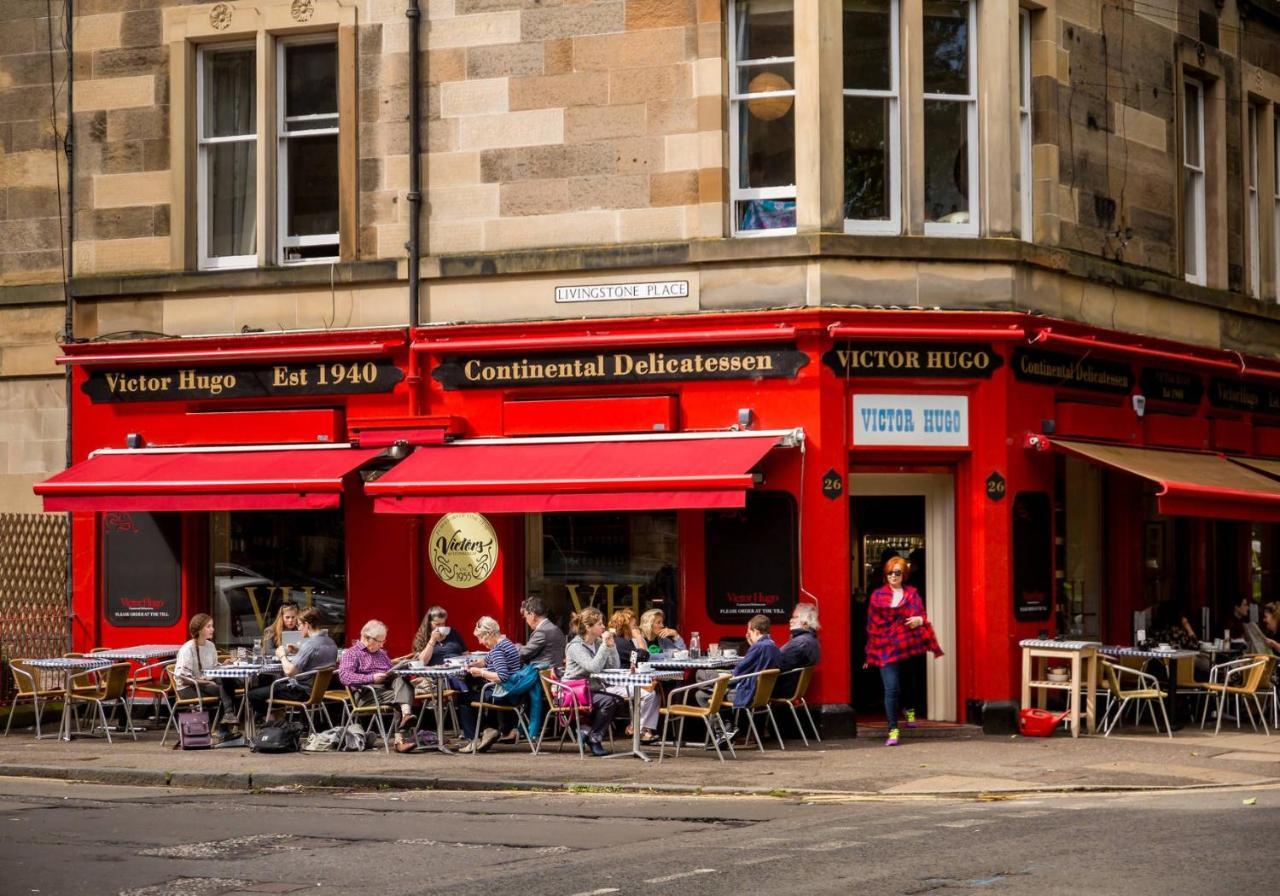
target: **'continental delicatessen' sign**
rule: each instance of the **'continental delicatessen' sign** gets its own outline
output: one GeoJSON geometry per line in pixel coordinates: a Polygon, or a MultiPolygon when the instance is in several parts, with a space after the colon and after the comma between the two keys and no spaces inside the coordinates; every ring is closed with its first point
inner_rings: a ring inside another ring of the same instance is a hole
{"type": "Polygon", "coordinates": [[[452,358],[438,365],[432,375],[447,389],[489,388],[594,383],[628,383],[661,381],[754,378],[792,378],[807,361],[807,354],[793,349],[744,348],[690,349],[505,357],[452,358]]]}
{"type": "Polygon", "coordinates": [[[223,367],[196,367],[92,370],[82,388],[94,403],[241,398],[389,392],[403,379],[403,372],[389,359],[376,359],[223,367]]]}

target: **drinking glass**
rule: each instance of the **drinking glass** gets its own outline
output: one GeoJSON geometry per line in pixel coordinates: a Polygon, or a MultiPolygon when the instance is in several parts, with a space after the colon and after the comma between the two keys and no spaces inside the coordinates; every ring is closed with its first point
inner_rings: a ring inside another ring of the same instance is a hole
{"type": "Polygon", "coordinates": [[[719,643],[713,643],[708,645],[708,654],[711,659],[719,659],[721,656],[721,651],[719,643]]]}

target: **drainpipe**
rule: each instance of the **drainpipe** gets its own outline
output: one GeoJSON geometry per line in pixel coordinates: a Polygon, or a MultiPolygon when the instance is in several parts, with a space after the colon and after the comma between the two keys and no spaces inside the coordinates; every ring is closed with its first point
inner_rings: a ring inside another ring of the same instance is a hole
{"type": "MultiPolygon", "coordinates": [[[[64,323],[62,338],[64,344],[74,341],[74,311],[70,278],[73,273],[75,219],[73,94],[74,82],[73,55],[73,38],[74,0],[64,0],[62,27],[64,31],[67,94],[66,99],[66,121],[63,150],[66,159],[67,179],[67,258],[64,262],[64,323]]],[[[68,513],[65,562],[66,568],[64,589],[67,623],[67,650],[72,649],[74,641],[73,536],[72,515],[68,513]]],[[[66,412],[65,445],[65,465],[70,468],[73,458],[72,432],[73,372],[69,367],[64,373],[64,400],[66,412]]]]}
{"type": "MultiPolygon", "coordinates": [[[[410,208],[408,251],[408,283],[410,340],[413,332],[420,324],[419,303],[420,223],[422,200],[420,177],[420,72],[419,45],[421,12],[418,0],[409,0],[406,15],[409,22],[408,48],[409,58],[409,106],[408,119],[409,189],[406,197],[410,208]]],[[[418,415],[421,410],[421,377],[414,352],[410,351],[408,378],[410,415],[418,415]]]]}

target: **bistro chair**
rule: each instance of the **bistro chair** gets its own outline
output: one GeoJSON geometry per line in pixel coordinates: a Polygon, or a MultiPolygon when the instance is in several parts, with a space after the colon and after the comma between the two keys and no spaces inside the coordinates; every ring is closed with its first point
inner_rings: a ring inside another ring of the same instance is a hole
{"type": "Polygon", "coordinates": [[[340,693],[344,694],[344,715],[342,724],[344,728],[359,716],[372,716],[386,753],[390,753],[391,743],[382,715],[386,710],[395,711],[395,706],[379,702],[377,687],[373,684],[361,686],[347,685],[344,691],[340,692],[333,690],[329,691],[330,695],[340,693]],[[370,702],[362,704],[357,697],[361,691],[366,691],[370,702]]]}
{"type": "Polygon", "coordinates": [[[276,689],[283,682],[290,682],[290,678],[284,677],[272,682],[268,699],[267,712],[268,718],[277,705],[285,708],[287,717],[301,710],[307,721],[310,733],[316,733],[313,715],[317,711],[324,711],[323,706],[328,688],[336,667],[332,665],[291,677],[300,684],[304,679],[311,678],[311,691],[305,700],[293,700],[276,696],[276,689]]]}
{"type": "Polygon", "coordinates": [[[130,678],[130,688],[129,709],[130,713],[142,697],[152,704],[152,718],[159,719],[157,704],[163,704],[168,713],[172,713],[172,701],[174,694],[172,680],[166,672],[175,666],[175,660],[170,659],[139,667],[130,678]]]}
{"type": "Polygon", "coordinates": [[[1104,737],[1108,736],[1119,721],[1127,704],[1132,701],[1139,707],[1136,721],[1141,721],[1141,706],[1145,703],[1150,711],[1153,723],[1158,733],[1159,727],[1155,709],[1158,705],[1167,735],[1172,738],[1172,730],[1163,704],[1167,694],[1159,686],[1158,679],[1151,674],[1113,663],[1104,659],[1099,662],[1103,673],[1104,685],[1111,699],[1111,704],[1104,715],[1104,737]],[[1138,680],[1138,687],[1125,688],[1120,681],[1124,675],[1133,676],[1138,680]]]}
{"type": "MultiPolygon", "coordinates": [[[[1211,672],[1211,680],[1206,686],[1207,691],[1218,696],[1215,736],[1220,732],[1226,699],[1229,695],[1237,697],[1238,703],[1243,705],[1253,728],[1257,728],[1253,709],[1257,708],[1258,718],[1262,725],[1264,734],[1269,735],[1269,729],[1259,696],[1270,683],[1277,662],[1276,658],[1260,655],[1251,655],[1215,666],[1211,672]]],[[[1201,721],[1202,730],[1206,721],[1209,701],[1206,699],[1201,721]]]]}
{"type": "MultiPolygon", "coordinates": [[[[74,713],[78,705],[92,705],[97,711],[98,719],[109,743],[112,743],[106,710],[109,704],[115,713],[122,708],[126,709],[124,730],[137,740],[136,730],[132,724],[131,716],[127,711],[126,694],[129,683],[130,663],[117,663],[97,671],[98,675],[96,689],[91,692],[69,691],[67,695],[67,710],[74,713]]],[[[96,721],[90,730],[91,735],[96,728],[96,721]]]]}
{"type": "Polygon", "coordinates": [[[427,708],[435,709],[436,687],[443,687],[440,697],[441,704],[449,716],[450,732],[461,733],[457,712],[456,699],[463,692],[448,686],[445,681],[419,678],[414,683],[413,700],[418,706],[417,728],[422,729],[427,708]]]}
{"type": "Polygon", "coordinates": [[[738,717],[745,711],[750,732],[745,743],[749,746],[751,736],[754,736],[760,751],[765,752],[760,732],[755,724],[755,716],[762,713],[766,716],[778,740],[780,749],[785,751],[785,747],[771,707],[772,696],[779,673],[779,669],[767,669],[759,672],[737,676],[730,679],[730,685],[750,679],[756,679],[756,689],[751,703],[744,707],[735,707],[734,712],[735,724],[738,717]]]}
{"type": "Polygon", "coordinates": [[[165,745],[169,731],[175,726],[178,714],[183,711],[201,711],[212,705],[214,710],[211,716],[210,729],[215,728],[221,713],[221,697],[215,694],[204,694],[193,682],[185,681],[178,676],[174,665],[168,665],[165,670],[172,692],[172,698],[169,717],[162,735],[161,746],[165,745]],[[180,696],[180,689],[185,686],[195,688],[194,695],[187,697],[180,696]]]}
{"type": "Polygon", "coordinates": [[[684,725],[688,718],[702,719],[720,762],[725,760],[719,741],[724,740],[731,756],[736,759],[736,753],[728,736],[726,725],[719,713],[724,702],[731,676],[727,673],[721,673],[716,679],[684,686],[668,692],[668,706],[659,708],[659,713],[664,716],[661,740],[659,762],[664,760],[670,721],[674,717],[679,719],[675,744],[675,754],[678,758],[683,739],[684,725]],[[698,690],[710,690],[708,702],[706,707],[687,702],[689,695],[698,690]]]}
{"type": "Polygon", "coordinates": [[[45,686],[43,670],[28,666],[26,659],[12,659],[9,664],[15,687],[15,693],[10,704],[8,721],[5,728],[4,736],[8,736],[18,704],[24,702],[33,703],[36,739],[41,739],[41,726],[42,702],[63,698],[66,690],[61,687],[50,688],[45,686]]]}
{"type": "Polygon", "coordinates": [[[499,684],[495,682],[487,682],[481,690],[479,699],[471,704],[477,711],[475,732],[477,739],[484,729],[483,718],[486,711],[498,713],[514,713],[517,721],[517,731],[524,734],[529,744],[531,753],[537,754],[538,744],[529,729],[528,719],[524,710],[523,700],[513,705],[495,702],[493,691],[499,684]]]}
{"type": "MultiPolygon", "coordinates": [[[[794,689],[790,697],[773,696],[770,701],[770,705],[784,705],[788,707],[805,746],[810,746],[797,707],[803,708],[816,742],[821,743],[821,738],[806,700],[806,696],[816,667],[809,666],[794,669],[779,675],[777,682],[781,683],[789,676],[796,678],[794,689]]],[[[775,693],[779,685],[775,685],[775,693]]]]}
{"type": "Polygon", "coordinates": [[[564,740],[572,734],[581,758],[585,758],[585,752],[581,736],[583,719],[590,716],[591,708],[590,703],[584,705],[574,703],[570,689],[560,681],[554,678],[550,669],[538,672],[546,705],[546,713],[542,721],[533,753],[540,753],[547,728],[554,722],[560,733],[557,752],[562,752],[564,740]]]}

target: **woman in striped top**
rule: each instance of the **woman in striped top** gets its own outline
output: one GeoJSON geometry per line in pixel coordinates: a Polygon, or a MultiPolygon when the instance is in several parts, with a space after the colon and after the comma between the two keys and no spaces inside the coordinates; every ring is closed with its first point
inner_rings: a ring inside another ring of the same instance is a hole
{"type": "MultiPolygon", "coordinates": [[[[468,694],[463,697],[459,710],[459,720],[463,735],[469,742],[460,752],[483,752],[514,726],[513,713],[499,713],[498,728],[486,728],[477,738],[475,729],[477,713],[470,703],[479,700],[481,691],[489,683],[504,683],[520,672],[522,665],[518,648],[502,633],[496,620],[488,616],[481,616],[476,623],[474,635],[489,652],[484,660],[464,667],[468,677],[468,694]]],[[[508,698],[490,696],[490,703],[506,703],[508,698]]]]}

